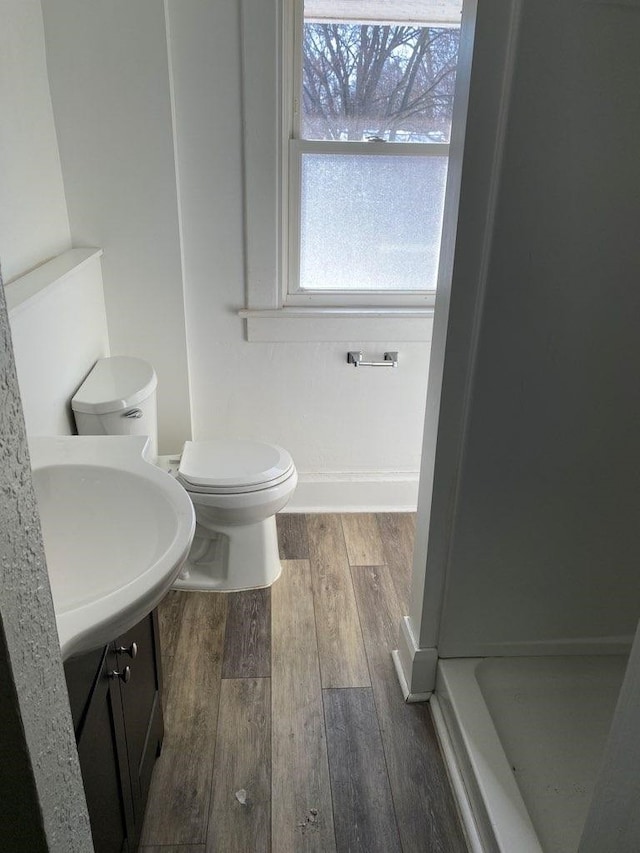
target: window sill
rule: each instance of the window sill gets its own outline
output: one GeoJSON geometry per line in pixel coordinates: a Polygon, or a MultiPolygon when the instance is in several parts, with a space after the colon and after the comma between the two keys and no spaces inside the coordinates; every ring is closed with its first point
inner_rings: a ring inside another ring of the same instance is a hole
{"type": "Polygon", "coordinates": [[[316,307],[312,308],[243,309],[238,312],[240,317],[246,320],[246,339],[251,342],[419,342],[430,342],[432,334],[434,308],[339,308],[316,307]]]}

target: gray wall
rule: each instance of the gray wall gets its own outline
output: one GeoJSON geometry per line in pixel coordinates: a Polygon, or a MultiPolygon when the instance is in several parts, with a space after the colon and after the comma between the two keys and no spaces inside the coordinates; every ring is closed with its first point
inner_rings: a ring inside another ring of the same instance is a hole
{"type": "MultiPolygon", "coordinates": [[[[525,0],[499,181],[495,222],[467,416],[466,433],[449,546],[445,600],[438,647],[444,656],[578,648],[585,639],[615,643],[615,637],[632,636],[640,613],[640,483],[638,457],[640,410],[637,377],[640,364],[640,243],[637,232],[640,215],[640,102],[636,94],[640,72],[640,9],[626,4],[586,3],[575,0],[525,0]]],[[[466,287],[454,274],[453,289],[466,287]]],[[[477,54],[491,46],[476,44],[477,54]]],[[[458,321],[452,312],[449,329],[458,321]]]]}
{"type": "Polygon", "coordinates": [[[2,848],[18,850],[47,850],[63,853],[87,853],[92,847],[90,832],[68,701],[36,503],[32,485],[24,422],[14,362],[3,288],[0,281],[0,619],[3,635],[0,644],[0,675],[3,685],[0,701],[0,724],[2,732],[2,760],[0,764],[0,802],[2,806],[2,848]]]}
{"type": "Polygon", "coordinates": [[[10,850],[27,850],[39,853],[46,850],[46,841],[30,758],[22,727],[19,703],[14,686],[4,634],[0,630],[0,724],[2,731],[0,742],[0,816],[3,828],[3,847],[10,850]]]}

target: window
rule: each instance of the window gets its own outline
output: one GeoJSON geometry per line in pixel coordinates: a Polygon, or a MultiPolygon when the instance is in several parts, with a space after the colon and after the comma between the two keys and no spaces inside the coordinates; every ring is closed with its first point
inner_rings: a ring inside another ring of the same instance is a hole
{"type": "Polygon", "coordinates": [[[241,3],[247,305],[238,313],[247,320],[247,338],[258,341],[425,341],[430,339],[449,147],[461,11],[460,0],[245,0],[241,3]]]}
{"type": "Polygon", "coordinates": [[[460,6],[438,2],[439,19],[435,18],[432,0],[338,0],[297,0],[290,31],[295,42],[287,103],[289,131],[286,172],[288,179],[286,304],[425,305],[435,293],[459,35],[460,6]]]}

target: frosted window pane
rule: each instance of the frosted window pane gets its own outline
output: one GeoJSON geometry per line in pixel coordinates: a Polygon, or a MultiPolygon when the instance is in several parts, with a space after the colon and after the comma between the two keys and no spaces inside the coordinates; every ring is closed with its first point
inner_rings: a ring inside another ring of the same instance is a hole
{"type": "Polygon", "coordinates": [[[376,155],[302,154],[300,288],[308,290],[374,290],[420,290],[435,289],[439,255],[447,162],[447,156],[412,157],[376,155]]]}

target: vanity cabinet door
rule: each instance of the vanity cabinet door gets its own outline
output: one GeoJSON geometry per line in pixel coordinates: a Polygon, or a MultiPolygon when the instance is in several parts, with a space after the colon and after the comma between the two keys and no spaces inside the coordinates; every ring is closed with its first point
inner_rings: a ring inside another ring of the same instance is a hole
{"type": "Polygon", "coordinates": [[[154,764],[161,748],[163,733],[163,722],[161,702],[161,668],[158,636],[157,615],[155,611],[133,629],[117,639],[115,645],[117,652],[119,669],[129,666],[132,673],[128,683],[120,683],[121,702],[127,741],[127,751],[135,822],[138,834],[141,828],[154,764]]]}
{"type": "Polygon", "coordinates": [[[106,649],[91,698],[77,734],[77,743],[95,850],[101,853],[121,853],[129,850],[128,839],[133,822],[127,765],[126,744],[121,710],[118,680],[109,676],[117,666],[116,654],[111,650],[106,649]]]}
{"type": "Polygon", "coordinates": [[[155,612],[106,648],[73,658],[65,663],[65,673],[92,833],[96,853],[132,853],[137,849],[154,762],[160,750],[163,734],[163,722],[161,704],[161,670],[157,616],[155,612]]]}
{"type": "Polygon", "coordinates": [[[65,661],[64,668],[75,735],[77,740],[86,715],[93,692],[98,679],[101,675],[106,649],[102,648],[65,661]]]}

